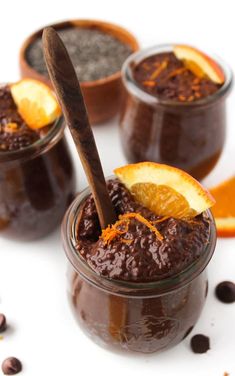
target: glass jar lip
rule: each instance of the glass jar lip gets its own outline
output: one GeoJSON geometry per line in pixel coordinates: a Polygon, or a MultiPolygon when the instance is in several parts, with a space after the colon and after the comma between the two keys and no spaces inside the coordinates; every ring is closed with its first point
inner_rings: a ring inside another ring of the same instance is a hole
{"type": "MultiPolygon", "coordinates": [[[[132,282],[112,279],[99,275],[93,270],[89,266],[76,250],[75,246],[76,238],[76,233],[78,213],[87,196],[90,194],[90,188],[88,187],[81,191],[74,200],[68,209],[64,217],[62,225],[62,237],[65,253],[69,261],[75,270],[86,280],[97,287],[117,294],[118,295],[138,295],[145,294],[150,295],[163,294],[181,287],[190,282],[200,274],[205,268],[209,262],[214,252],[216,243],[216,229],[214,219],[210,210],[207,210],[206,212],[210,221],[210,229],[209,240],[205,247],[204,251],[201,256],[182,271],[170,277],[165,278],[161,280],[148,282],[132,282]]],[[[106,179],[115,178],[111,176],[106,179]]]]}
{"type": "Polygon", "coordinates": [[[18,150],[12,151],[0,151],[0,162],[4,162],[11,161],[20,160],[38,155],[39,154],[43,151],[44,147],[48,145],[51,142],[53,146],[59,139],[65,127],[64,119],[61,115],[52,125],[51,127],[44,137],[41,138],[32,144],[24,148],[18,150]]]}
{"type": "Polygon", "coordinates": [[[155,54],[163,52],[169,52],[173,51],[173,48],[176,43],[171,43],[167,44],[161,44],[143,49],[140,50],[130,55],[126,60],[123,65],[122,70],[122,80],[124,85],[128,91],[134,96],[147,103],[151,105],[156,105],[173,106],[179,108],[195,108],[212,103],[216,101],[223,96],[229,92],[232,87],[233,83],[233,74],[231,69],[226,62],[219,57],[215,55],[210,53],[210,57],[216,61],[218,65],[222,68],[225,75],[225,81],[218,91],[211,95],[207,97],[191,102],[181,102],[173,100],[167,100],[159,98],[148,93],[141,89],[136,82],[133,77],[132,72],[132,65],[137,64],[146,58],[155,54]]]}

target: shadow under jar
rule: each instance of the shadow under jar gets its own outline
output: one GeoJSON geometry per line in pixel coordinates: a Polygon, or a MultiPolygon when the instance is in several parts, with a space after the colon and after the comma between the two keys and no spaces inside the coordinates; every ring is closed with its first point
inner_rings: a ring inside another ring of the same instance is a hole
{"type": "Polygon", "coordinates": [[[168,164],[182,169],[186,171],[197,179],[202,179],[213,169],[219,158],[224,146],[226,126],[226,114],[225,101],[232,85],[232,73],[228,66],[218,58],[213,58],[223,70],[225,77],[225,82],[215,93],[204,98],[189,102],[183,102],[158,98],[141,89],[133,76],[133,70],[140,62],[153,55],[173,51],[173,45],[161,45],[132,54],[123,65],[122,76],[127,95],[127,99],[122,111],[120,126],[121,142],[128,162],[133,163],[144,161],[151,161],[168,164]]]}
{"type": "Polygon", "coordinates": [[[16,151],[4,151],[0,152],[0,235],[13,239],[26,240],[32,240],[44,237],[52,231],[55,227],[59,225],[68,206],[71,202],[75,193],[75,183],[74,172],[69,150],[64,134],[64,123],[63,118],[59,118],[51,127],[46,135],[31,145],[16,151]]]}
{"type": "Polygon", "coordinates": [[[206,267],[214,252],[216,241],[216,234],[215,225],[211,213],[207,211],[210,222],[209,240],[199,259],[191,264],[186,269],[172,277],[153,282],[137,283],[110,279],[101,276],[94,272],[76,250],[76,236],[79,217],[85,200],[90,192],[87,188],[74,201],[68,210],[63,221],[62,230],[63,245],[69,261],[68,270],[68,297],[75,316],[80,326],[89,337],[97,343],[110,349],[125,350],[144,353],[150,353],[165,350],[177,344],[188,335],[197,321],[204,305],[208,289],[208,284],[206,267]]]}

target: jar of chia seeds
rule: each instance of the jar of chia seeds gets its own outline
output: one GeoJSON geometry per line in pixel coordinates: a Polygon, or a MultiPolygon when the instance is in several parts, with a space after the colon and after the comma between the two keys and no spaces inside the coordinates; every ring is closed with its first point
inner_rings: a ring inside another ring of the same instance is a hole
{"type": "MultiPolygon", "coordinates": [[[[195,96],[190,96],[186,102],[184,95],[179,95],[180,101],[174,98],[172,87],[179,81],[175,74],[181,70],[169,71],[169,85],[162,86],[162,81],[158,84],[154,80],[143,82],[147,85],[156,85],[156,95],[152,95],[150,91],[145,91],[137,81],[133,73],[136,67],[142,63],[147,64],[148,60],[163,54],[169,61],[175,45],[161,45],[140,51],[131,55],[123,65],[122,76],[127,95],[127,99],[121,115],[120,128],[121,141],[126,159],[131,163],[146,161],[152,161],[171,165],[184,170],[199,180],[205,177],[215,166],[222,152],[225,140],[226,122],[226,99],[232,86],[232,73],[229,67],[218,58],[214,58],[215,63],[224,74],[224,82],[213,93],[205,92],[206,84],[202,88],[201,93],[195,92],[195,96]],[[205,97],[198,97],[203,93],[205,97]]],[[[199,79],[195,78],[195,84],[192,89],[197,88],[199,79]]],[[[162,65],[156,73],[160,72],[162,65]]]]}
{"type": "Polygon", "coordinates": [[[11,239],[28,240],[38,239],[43,237],[55,229],[60,223],[67,207],[73,199],[75,191],[75,180],[74,171],[70,154],[66,140],[64,136],[64,123],[63,118],[59,118],[55,123],[51,125],[49,130],[46,134],[31,145],[25,147],[19,150],[9,151],[0,151],[0,236],[4,236],[11,239]]]}
{"type": "Polygon", "coordinates": [[[62,236],[64,249],[68,259],[68,273],[67,278],[68,297],[74,315],[82,330],[95,342],[110,349],[126,350],[144,353],[150,353],[167,349],[177,344],[185,338],[193,328],[200,315],[206,299],[208,288],[207,272],[206,268],[214,252],[216,240],[215,224],[210,211],[206,211],[210,222],[209,239],[200,257],[181,272],[171,277],[154,282],[145,282],[139,283],[110,279],[98,274],[90,268],[86,262],[76,250],[76,238],[78,222],[83,205],[90,192],[87,188],[72,203],[65,216],[62,226],[62,236]]]}

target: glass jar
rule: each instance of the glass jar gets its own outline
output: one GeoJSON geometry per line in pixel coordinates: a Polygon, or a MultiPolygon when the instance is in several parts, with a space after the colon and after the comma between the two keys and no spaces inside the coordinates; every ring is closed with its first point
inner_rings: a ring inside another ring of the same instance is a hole
{"type": "Polygon", "coordinates": [[[206,267],[214,252],[216,241],[216,233],[214,221],[210,212],[207,212],[211,222],[209,241],[205,246],[204,251],[199,259],[191,264],[187,269],[172,277],[157,282],[139,283],[119,281],[100,276],[94,272],[76,250],[76,233],[79,215],[84,202],[90,192],[87,188],[73,201],[64,218],[62,226],[62,236],[64,249],[69,261],[68,272],[68,295],[74,315],[81,327],[94,341],[111,349],[121,349],[147,353],[164,350],[177,344],[188,335],[197,321],[204,305],[208,289],[208,284],[206,267]]]}
{"type": "Polygon", "coordinates": [[[123,81],[127,94],[127,99],[123,107],[120,124],[121,141],[126,158],[131,163],[143,161],[151,161],[168,164],[183,169],[199,180],[206,176],[213,168],[217,162],[223,149],[225,139],[226,117],[225,100],[232,86],[232,73],[229,67],[218,58],[212,57],[223,70],[225,75],[225,81],[221,88],[214,94],[205,98],[192,102],[181,102],[170,100],[163,100],[153,96],[142,90],[134,80],[132,71],[134,67],[147,57],[160,53],[173,51],[173,45],[161,45],[156,47],[145,49],[131,55],[124,64],[122,72],[123,81]]]}
{"type": "Polygon", "coordinates": [[[64,123],[63,118],[59,118],[44,137],[40,139],[33,144],[20,150],[7,152],[5,151],[0,152],[0,235],[5,236],[11,239],[30,240],[41,238],[51,232],[55,227],[59,225],[68,206],[74,197],[75,189],[75,184],[74,171],[70,154],[67,143],[64,136],[64,123]]]}

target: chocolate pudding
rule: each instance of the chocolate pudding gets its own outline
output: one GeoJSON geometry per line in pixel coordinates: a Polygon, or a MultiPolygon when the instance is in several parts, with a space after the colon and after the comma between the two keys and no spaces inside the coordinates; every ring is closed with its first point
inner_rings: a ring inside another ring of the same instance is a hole
{"type": "Polygon", "coordinates": [[[205,268],[214,251],[216,234],[213,220],[209,210],[191,220],[182,220],[169,217],[165,218],[160,217],[138,203],[120,181],[115,179],[107,182],[109,193],[119,219],[113,226],[101,231],[93,198],[87,189],[75,200],[64,218],[62,232],[64,247],[70,262],[68,292],[73,311],[82,329],[95,341],[110,348],[122,349],[146,353],[163,350],[175,345],[188,335],[198,319],[206,298],[208,281],[205,268]]]}
{"type": "Polygon", "coordinates": [[[62,118],[38,131],[30,129],[19,113],[12,97],[10,89],[8,85],[0,87],[0,227],[1,235],[14,239],[30,240],[43,237],[54,229],[60,222],[67,207],[74,195],[74,172],[66,141],[63,136],[64,127],[62,118]]]}
{"type": "Polygon", "coordinates": [[[128,162],[133,163],[144,161],[152,161],[171,165],[183,169],[199,180],[206,176],[213,168],[217,162],[223,149],[225,138],[226,115],[225,110],[225,100],[232,85],[232,74],[230,70],[224,63],[214,60],[213,61],[223,72],[225,79],[224,84],[218,84],[205,76],[198,76],[189,69],[182,60],[177,59],[173,52],[174,45],[167,45],[139,51],[128,58],[123,68],[123,80],[127,95],[127,101],[123,107],[120,124],[122,146],[128,162]]]}

